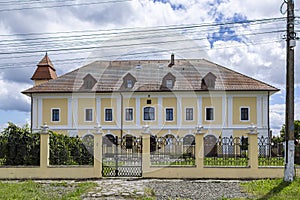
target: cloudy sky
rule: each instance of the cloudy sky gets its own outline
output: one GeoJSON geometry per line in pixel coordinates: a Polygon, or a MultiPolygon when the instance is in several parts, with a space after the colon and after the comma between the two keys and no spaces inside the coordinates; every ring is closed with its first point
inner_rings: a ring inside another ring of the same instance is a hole
{"type": "MultiPolygon", "coordinates": [[[[172,51],[179,58],[205,58],[222,65],[275,86],[282,90],[271,97],[270,116],[271,127],[276,135],[284,122],[285,96],[285,16],[286,6],[281,0],[149,0],[44,0],[4,1],[0,0],[0,129],[6,127],[9,121],[22,126],[30,121],[30,99],[20,92],[32,86],[31,77],[38,63],[47,51],[59,75],[63,74],[81,66],[93,60],[102,59],[119,59],[123,58],[160,59],[168,58],[172,51]]],[[[300,41],[295,49],[295,119],[300,119],[300,80],[299,75],[300,58],[300,41]]],[[[300,34],[300,0],[295,0],[296,30],[300,34]]]]}

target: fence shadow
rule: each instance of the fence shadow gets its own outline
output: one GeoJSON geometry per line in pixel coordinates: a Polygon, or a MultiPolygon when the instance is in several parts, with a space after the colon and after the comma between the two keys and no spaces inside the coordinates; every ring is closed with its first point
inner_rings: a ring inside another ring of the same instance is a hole
{"type": "Polygon", "coordinates": [[[285,182],[283,179],[280,184],[275,187],[271,190],[265,195],[257,199],[260,200],[266,200],[279,193],[286,187],[287,187],[292,183],[290,182],[285,182]]]}

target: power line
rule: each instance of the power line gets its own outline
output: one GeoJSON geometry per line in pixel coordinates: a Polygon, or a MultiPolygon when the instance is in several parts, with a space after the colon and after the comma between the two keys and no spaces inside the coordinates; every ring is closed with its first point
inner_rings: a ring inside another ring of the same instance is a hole
{"type": "Polygon", "coordinates": [[[115,3],[119,3],[131,1],[133,0],[110,0],[112,1],[107,0],[109,1],[95,2],[85,3],[75,4],[71,4],[57,5],[39,6],[35,6],[19,8],[1,9],[0,12],[17,11],[24,10],[39,9],[56,8],[66,7],[75,6],[79,6],[96,5],[100,4],[115,3]]]}

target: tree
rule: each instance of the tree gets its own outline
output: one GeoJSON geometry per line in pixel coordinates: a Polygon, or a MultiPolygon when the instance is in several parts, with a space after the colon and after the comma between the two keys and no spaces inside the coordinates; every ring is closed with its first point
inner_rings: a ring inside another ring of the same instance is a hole
{"type": "MultiPolygon", "coordinates": [[[[294,123],[294,133],[295,139],[299,140],[300,138],[300,120],[295,120],[294,123]]],[[[284,139],[285,137],[285,124],[284,124],[281,129],[280,134],[281,132],[280,137],[284,139]]]]}

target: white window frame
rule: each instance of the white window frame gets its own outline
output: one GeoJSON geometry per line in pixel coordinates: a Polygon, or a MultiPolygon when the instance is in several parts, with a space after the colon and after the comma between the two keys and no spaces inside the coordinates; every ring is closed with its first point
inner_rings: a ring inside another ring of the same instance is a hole
{"type": "Polygon", "coordinates": [[[57,123],[61,121],[61,109],[59,108],[51,108],[51,122],[57,123]],[[59,120],[57,121],[53,121],[53,110],[58,110],[59,112],[59,120]]]}
{"type": "Polygon", "coordinates": [[[239,110],[240,112],[239,111],[240,117],[239,116],[240,122],[249,122],[250,120],[250,107],[248,106],[241,106],[239,110]],[[248,110],[248,120],[242,120],[242,108],[247,108],[248,110]]]}
{"type": "Polygon", "coordinates": [[[104,110],[104,121],[107,122],[113,122],[114,118],[113,114],[114,116],[114,111],[112,107],[105,107],[104,110]],[[106,120],[106,110],[109,110],[107,109],[111,109],[112,113],[112,120],[106,120]]]}
{"type": "Polygon", "coordinates": [[[215,107],[205,107],[205,121],[211,122],[215,121],[215,107]],[[207,109],[213,109],[213,120],[208,120],[207,117],[207,109]]]}
{"type": "Polygon", "coordinates": [[[146,122],[149,122],[156,121],[156,110],[154,106],[145,106],[143,107],[142,116],[142,120],[146,122]],[[153,120],[149,119],[151,120],[145,120],[144,115],[144,109],[148,107],[155,109],[154,110],[154,118],[153,120]]]}
{"type": "Polygon", "coordinates": [[[134,121],[134,108],[132,107],[126,107],[124,110],[124,117],[125,121],[131,122],[134,121]],[[127,120],[126,117],[126,110],[128,109],[132,109],[132,120],[127,120]]]}
{"type": "Polygon", "coordinates": [[[133,87],[133,81],[131,79],[127,79],[126,82],[126,88],[131,88],[133,87]],[[129,87],[129,86],[130,86],[131,87],[129,87]]]}
{"type": "Polygon", "coordinates": [[[93,122],[94,120],[94,109],[92,108],[85,108],[84,111],[84,122],[93,122]],[[86,113],[87,115],[87,110],[91,110],[91,116],[92,114],[91,119],[92,120],[87,120],[86,116],[87,117],[86,113]]]}
{"type": "Polygon", "coordinates": [[[173,107],[166,107],[165,110],[165,121],[168,122],[173,122],[175,120],[174,109],[173,107]],[[173,114],[172,118],[174,119],[170,120],[167,120],[167,109],[172,109],[172,116],[173,114]]]}
{"type": "Polygon", "coordinates": [[[167,79],[166,82],[166,87],[171,89],[172,87],[173,89],[173,80],[171,79],[167,79]]]}
{"type": "Polygon", "coordinates": [[[195,120],[194,112],[195,114],[194,109],[195,111],[194,107],[186,107],[185,110],[184,115],[186,116],[184,117],[185,121],[186,121],[190,122],[195,120]],[[187,119],[187,109],[192,109],[192,113],[193,111],[192,115],[192,119],[187,119]]]}

